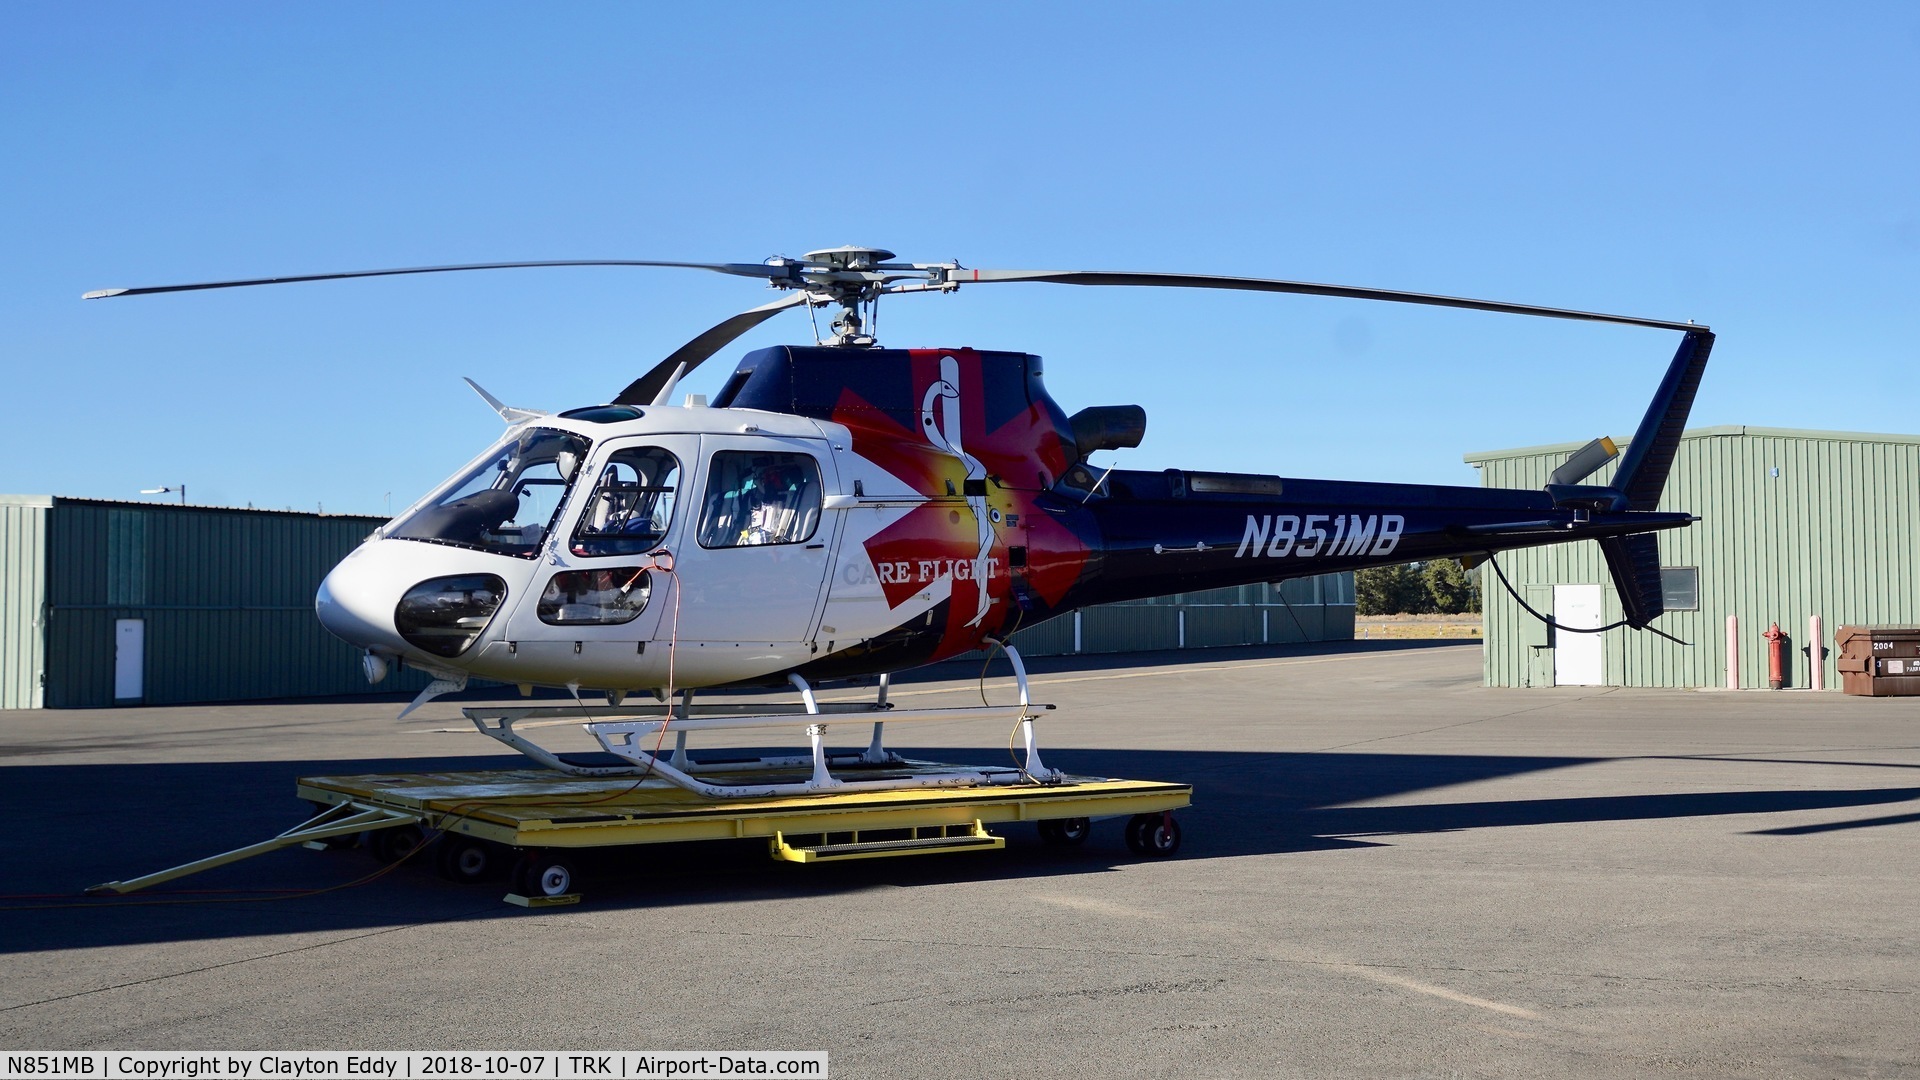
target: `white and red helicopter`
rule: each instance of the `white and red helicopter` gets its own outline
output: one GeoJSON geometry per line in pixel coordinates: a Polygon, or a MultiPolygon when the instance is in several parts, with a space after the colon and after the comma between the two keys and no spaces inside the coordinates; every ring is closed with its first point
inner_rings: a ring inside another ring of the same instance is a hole
{"type": "MultiPolygon", "coordinates": [[[[1691,514],[1655,510],[1714,337],[1703,325],[1406,292],[1269,279],[1166,273],[987,270],[946,263],[900,263],[886,250],[846,247],[747,264],[609,260],[504,263],[349,272],[92,292],[89,298],[378,276],[550,266],[679,267],[763,280],[787,294],[711,327],[604,403],[552,414],[508,407],[481,391],[509,425],[502,439],[367,539],[326,577],[315,603],[322,624],[364,652],[368,677],[377,683],[396,662],[436,676],[419,701],[481,679],[604,692],[615,706],[631,691],[660,695],[731,685],[792,684],[808,699],[821,681],[886,675],[1003,642],[1014,630],[1092,604],[1443,557],[1477,560],[1502,550],[1591,539],[1601,543],[1629,626],[1644,628],[1662,612],[1655,532],[1689,525],[1691,514]],[[1095,470],[1090,454],[1140,444],[1146,416],[1138,405],[1096,406],[1069,416],[1046,393],[1040,357],[1016,352],[881,348],[867,330],[881,296],[1011,282],[1221,289],[1319,295],[1665,328],[1684,336],[1609,486],[1581,483],[1619,452],[1602,438],[1573,455],[1542,491],[1371,483],[1218,472],[1095,470]],[[836,306],[830,341],[749,352],[710,402],[670,403],[684,375],[773,314],[801,307],[836,306]]],[[[588,764],[547,753],[502,725],[481,728],[551,766],[587,775],[669,767],[633,739],[641,727],[594,724],[618,764],[588,764]]],[[[814,785],[830,784],[816,734],[814,785]]]]}

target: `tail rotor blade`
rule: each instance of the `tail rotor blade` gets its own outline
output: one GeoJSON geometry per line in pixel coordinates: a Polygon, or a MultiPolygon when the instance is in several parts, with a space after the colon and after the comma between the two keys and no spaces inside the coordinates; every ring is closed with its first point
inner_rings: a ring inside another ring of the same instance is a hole
{"type": "Polygon", "coordinates": [[[1589,477],[1618,455],[1619,451],[1615,443],[1609,438],[1604,436],[1591,441],[1573,453],[1552,474],[1549,481],[1551,485],[1574,485],[1589,477]]]}

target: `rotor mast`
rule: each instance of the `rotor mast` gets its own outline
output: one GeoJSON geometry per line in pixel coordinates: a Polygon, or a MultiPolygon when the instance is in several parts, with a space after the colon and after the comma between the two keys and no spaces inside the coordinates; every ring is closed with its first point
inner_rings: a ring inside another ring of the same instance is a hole
{"type": "Polygon", "coordinates": [[[872,331],[877,321],[877,300],[888,284],[897,279],[898,271],[916,271],[918,267],[888,264],[896,254],[885,249],[843,246],[806,252],[802,261],[769,260],[769,266],[788,266],[796,282],[773,281],[776,288],[803,288],[809,293],[808,304],[834,303],[840,307],[829,324],[834,333],[828,344],[846,347],[872,347],[877,343],[872,331]]]}

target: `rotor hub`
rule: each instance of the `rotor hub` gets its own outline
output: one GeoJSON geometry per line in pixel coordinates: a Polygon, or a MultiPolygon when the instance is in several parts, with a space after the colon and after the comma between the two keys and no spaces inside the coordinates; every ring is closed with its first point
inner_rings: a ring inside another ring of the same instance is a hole
{"type": "Polygon", "coordinates": [[[894,252],[883,249],[854,246],[842,246],[808,252],[803,256],[809,263],[820,263],[837,269],[850,270],[871,270],[896,257],[894,252]]]}
{"type": "Polygon", "coordinates": [[[831,321],[833,333],[830,343],[837,346],[870,347],[876,343],[871,331],[878,297],[888,282],[889,261],[895,257],[893,252],[883,249],[849,245],[807,252],[801,262],[788,264],[796,283],[787,287],[802,287],[819,300],[810,303],[834,303],[840,308],[831,321]]]}

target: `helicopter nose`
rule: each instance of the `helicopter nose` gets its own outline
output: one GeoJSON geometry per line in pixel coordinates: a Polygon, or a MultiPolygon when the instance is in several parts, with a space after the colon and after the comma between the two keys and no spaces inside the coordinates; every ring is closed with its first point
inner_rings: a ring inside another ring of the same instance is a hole
{"type": "Polygon", "coordinates": [[[333,569],[322,582],[315,598],[316,615],[323,626],[337,637],[361,649],[383,648],[396,650],[405,646],[394,625],[393,614],[398,596],[391,584],[380,580],[384,575],[365,572],[366,568],[354,566],[355,559],[350,558],[333,569]]]}

